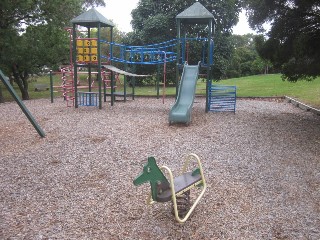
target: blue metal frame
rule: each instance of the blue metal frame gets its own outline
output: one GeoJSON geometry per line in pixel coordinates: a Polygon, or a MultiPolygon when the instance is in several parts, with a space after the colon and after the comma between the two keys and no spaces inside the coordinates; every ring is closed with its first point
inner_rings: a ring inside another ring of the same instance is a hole
{"type": "MultiPolygon", "coordinates": [[[[151,44],[142,46],[133,46],[125,45],[113,42],[109,42],[104,40],[100,40],[101,43],[107,43],[110,47],[110,56],[100,56],[103,58],[120,63],[148,65],[161,64],[178,61],[179,64],[183,64],[185,61],[185,51],[186,53],[185,43],[188,41],[201,41],[208,42],[208,38],[181,38],[180,40],[182,52],[180,59],[177,59],[177,54],[175,51],[179,42],[178,39],[174,39],[167,41],[155,44],[151,44]],[[118,56],[115,56],[115,47],[120,49],[118,56]]],[[[213,40],[210,40],[210,57],[209,64],[212,65],[213,63],[213,40]]],[[[206,54],[202,55],[201,65],[206,67],[206,54]]]]}
{"type": "Polygon", "coordinates": [[[209,96],[208,107],[209,111],[216,112],[234,112],[235,114],[236,108],[236,86],[230,86],[214,85],[210,84],[209,91],[209,96]]]}
{"type": "Polygon", "coordinates": [[[99,102],[99,93],[97,92],[77,92],[78,97],[77,95],[78,106],[98,106],[99,102]]]}

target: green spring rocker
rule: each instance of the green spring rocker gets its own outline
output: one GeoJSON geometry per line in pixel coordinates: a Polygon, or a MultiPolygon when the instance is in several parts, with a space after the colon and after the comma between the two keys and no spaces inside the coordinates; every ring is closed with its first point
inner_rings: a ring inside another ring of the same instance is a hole
{"type": "Polygon", "coordinates": [[[142,173],[134,179],[133,183],[137,186],[150,181],[151,191],[147,198],[147,204],[150,205],[156,202],[165,202],[172,201],[173,205],[173,212],[177,221],[180,223],[184,223],[189,217],[202,197],[206,189],[206,184],[201,163],[199,157],[195,154],[191,153],[186,158],[182,170],[182,175],[174,178],[171,170],[166,166],[159,167],[156,162],[154,157],[149,157],[148,162],[144,165],[142,173]],[[200,187],[201,185],[202,189],[199,195],[191,207],[190,206],[190,190],[195,187],[200,187]],[[195,160],[199,166],[194,171],[186,172],[186,170],[191,160],[195,160]],[[165,170],[168,174],[169,178],[168,180],[162,171],[165,170]]]}

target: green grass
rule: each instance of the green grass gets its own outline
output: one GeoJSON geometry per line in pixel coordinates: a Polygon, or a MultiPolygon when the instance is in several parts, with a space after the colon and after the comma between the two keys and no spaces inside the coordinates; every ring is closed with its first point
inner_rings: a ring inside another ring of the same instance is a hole
{"type": "Polygon", "coordinates": [[[301,101],[312,106],[320,107],[320,78],[316,78],[315,80],[311,81],[299,81],[295,83],[286,81],[282,81],[280,74],[271,74],[267,75],[261,75],[225,80],[221,81],[216,84],[229,85],[233,85],[237,86],[237,97],[279,97],[288,96],[299,99],[301,101]]]}
{"type": "MultiPolygon", "coordinates": [[[[271,74],[267,75],[260,75],[224,80],[213,83],[218,85],[237,86],[237,97],[279,97],[288,96],[296,98],[305,103],[315,107],[320,107],[320,78],[318,78],[313,81],[299,81],[295,83],[290,82],[281,80],[281,74],[271,74]]],[[[156,93],[155,87],[145,87],[141,88],[136,88],[137,95],[155,95],[156,93]]],[[[200,79],[197,84],[197,89],[196,93],[201,95],[205,95],[205,82],[200,79]]],[[[171,87],[166,89],[166,94],[170,95],[175,93],[175,88],[171,87]]],[[[163,93],[161,88],[160,95],[163,93]]]]}
{"type": "MultiPolygon", "coordinates": [[[[320,108],[320,77],[312,81],[299,81],[295,83],[284,81],[282,81],[280,74],[270,74],[268,75],[261,75],[223,80],[213,84],[222,85],[233,85],[237,86],[237,97],[278,97],[289,96],[297,99],[305,103],[314,107],[320,108]]],[[[49,76],[42,76],[35,79],[29,83],[29,94],[32,99],[43,98],[50,98],[50,91],[46,91],[34,92],[35,84],[41,83],[45,83],[49,85],[49,76]]],[[[157,92],[155,86],[149,86],[145,87],[135,87],[135,94],[138,95],[156,96],[157,92]]],[[[201,78],[197,84],[197,94],[205,95],[205,82],[201,78]]],[[[165,87],[165,95],[175,95],[175,87],[165,87]]],[[[12,100],[2,83],[0,85],[4,91],[3,91],[6,101],[12,100]]],[[[57,86],[61,84],[60,76],[56,75],[54,78],[54,85],[57,86]]],[[[85,85],[86,81],[84,75],[81,78],[81,85],[85,85]]],[[[163,88],[161,87],[159,93],[161,97],[163,93],[163,88]]],[[[122,86],[120,85],[116,91],[122,91],[122,86]]],[[[16,85],[13,86],[19,94],[20,92],[16,85]]],[[[62,93],[54,93],[54,96],[60,96],[62,93]]],[[[132,91],[129,87],[127,91],[132,91]]]]}

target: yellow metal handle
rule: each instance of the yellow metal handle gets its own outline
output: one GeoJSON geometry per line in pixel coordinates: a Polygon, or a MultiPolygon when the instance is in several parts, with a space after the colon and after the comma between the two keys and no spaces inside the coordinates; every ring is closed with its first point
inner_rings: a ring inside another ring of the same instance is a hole
{"type": "Polygon", "coordinates": [[[184,218],[182,220],[179,216],[177,207],[176,196],[175,192],[173,175],[171,171],[168,167],[164,166],[161,167],[161,169],[165,169],[168,173],[169,175],[170,189],[171,187],[173,206],[174,204],[174,211],[176,220],[180,223],[184,223],[189,217],[202,197],[205,191],[207,186],[206,183],[204,176],[202,167],[201,162],[199,158],[196,154],[190,153],[187,157],[182,170],[183,170],[184,173],[191,159],[194,158],[196,159],[199,167],[201,178],[202,180],[203,188],[200,194],[197,198],[192,206],[184,218]]]}
{"type": "MultiPolygon", "coordinates": [[[[205,191],[207,186],[206,183],[203,172],[203,170],[200,159],[196,154],[190,153],[187,157],[184,163],[182,170],[182,175],[187,169],[188,165],[190,162],[190,160],[194,159],[197,161],[200,172],[203,188],[200,194],[197,198],[192,206],[189,210],[185,217],[182,219],[180,218],[178,213],[176,197],[174,184],[174,180],[172,172],[167,166],[163,166],[159,169],[168,171],[170,187],[172,195],[172,199],[174,207],[174,212],[176,220],[180,223],[184,223],[189,217],[204,194],[205,191]]],[[[152,199],[152,195],[151,192],[150,192],[147,198],[147,204],[150,205],[156,202],[152,199]]],[[[194,186],[192,186],[187,189],[184,190],[186,190],[190,189],[194,186]]]]}
{"type": "Polygon", "coordinates": [[[146,201],[147,205],[151,205],[156,202],[156,200],[155,202],[152,198],[152,192],[150,192],[148,196],[146,201]]]}

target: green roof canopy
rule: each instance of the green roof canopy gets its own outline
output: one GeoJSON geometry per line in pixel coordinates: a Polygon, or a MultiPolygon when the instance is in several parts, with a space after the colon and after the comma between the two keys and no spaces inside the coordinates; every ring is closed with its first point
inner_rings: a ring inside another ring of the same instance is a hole
{"type": "Polygon", "coordinates": [[[207,24],[209,20],[213,20],[214,23],[217,23],[216,22],[212,13],[207,10],[201,3],[197,2],[194,3],[194,4],[176,16],[176,19],[179,19],[182,23],[199,24],[207,24]]]}
{"type": "Polygon", "coordinates": [[[100,13],[96,10],[92,8],[86,12],[83,13],[77,17],[71,20],[71,23],[86,27],[97,27],[99,22],[101,25],[99,26],[104,27],[113,27],[115,26],[112,22],[107,19],[100,13]]]}

